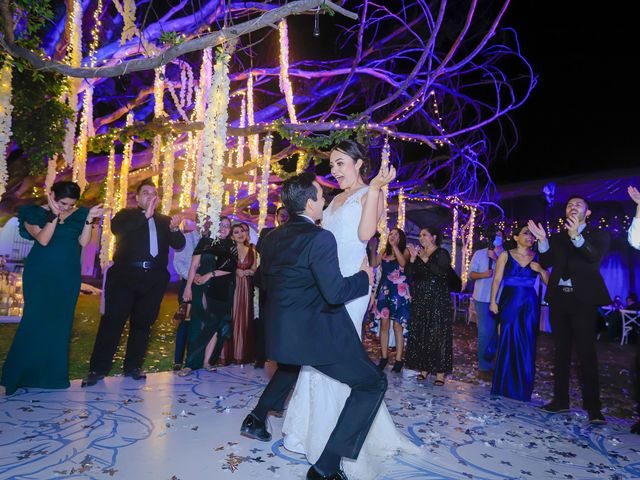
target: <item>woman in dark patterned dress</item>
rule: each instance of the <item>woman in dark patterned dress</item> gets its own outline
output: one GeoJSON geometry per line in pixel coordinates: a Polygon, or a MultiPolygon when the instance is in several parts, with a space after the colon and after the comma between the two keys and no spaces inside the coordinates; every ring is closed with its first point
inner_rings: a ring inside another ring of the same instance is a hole
{"type": "Polygon", "coordinates": [[[388,239],[384,251],[377,255],[376,263],[382,270],[382,277],[377,293],[376,306],[374,310],[375,319],[371,331],[380,334],[381,356],[378,366],[381,370],[385,368],[388,362],[389,334],[390,325],[392,321],[396,345],[395,360],[393,371],[398,373],[402,370],[403,360],[404,341],[407,330],[411,305],[409,287],[403,270],[409,258],[409,253],[406,247],[406,235],[400,228],[394,228],[389,232],[388,239]]]}
{"type": "Polygon", "coordinates": [[[405,269],[406,274],[413,277],[411,322],[409,330],[406,358],[407,368],[419,371],[418,380],[424,380],[430,374],[436,374],[435,385],[443,386],[445,374],[452,372],[453,335],[452,330],[452,305],[447,278],[450,265],[450,254],[441,247],[441,233],[432,226],[421,229],[419,238],[420,246],[409,245],[410,260],[405,269]]]}

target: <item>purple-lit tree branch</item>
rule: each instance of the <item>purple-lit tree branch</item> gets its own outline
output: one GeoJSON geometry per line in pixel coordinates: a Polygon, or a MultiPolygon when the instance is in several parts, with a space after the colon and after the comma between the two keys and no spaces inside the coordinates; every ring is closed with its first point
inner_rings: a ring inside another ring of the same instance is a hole
{"type": "MultiPolygon", "coordinates": [[[[497,156],[507,156],[515,134],[508,114],[526,100],[536,81],[532,69],[520,51],[514,31],[499,27],[510,0],[505,0],[492,11],[480,0],[465,2],[410,0],[383,2],[349,0],[329,4],[339,14],[357,13],[357,21],[346,17],[322,15],[322,27],[333,21],[342,26],[333,60],[302,59],[293,41],[289,49],[297,60],[290,67],[298,124],[285,124],[283,128],[309,136],[366,125],[371,135],[388,135],[398,154],[394,161],[402,165],[397,183],[391,187],[416,188],[430,181],[441,197],[456,196],[480,206],[493,203],[494,192],[487,166],[497,156]],[[401,144],[423,143],[418,158],[401,158],[401,144]]],[[[255,56],[257,46],[271,34],[274,23],[294,12],[312,12],[322,1],[300,0],[279,5],[256,2],[204,1],[196,12],[191,2],[182,2],[162,12],[158,19],[138,27],[145,39],[162,53],[145,52],[138,38],[120,45],[121,18],[111,12],[102,14],[103,43],[96,53],[97,67],[71,67],[57,62],[53,52],[64,51],[65,36],[60,29],[66,18],[58,18],[44,48],[54,59],[35,62],[39,68],[55,68],[65,73],[89,78],[95,88],[94,99],[103,114],[93,120],[97,134],[122,125],[129,110],[139,123],[153,120],[153,75],[142,70],[167,64],[166,79],[178,93],[183,87],[177,74],[179,61],[189,62],[196,73],[201,57],[193,53],[231,37],[239,39],[231,68],[231,96],[228,134],[236,136],[274,131],[273,121],[287,117],[287,106],[278,86],[280,67],[277,54],[255,56]],[[240,104],[234,94],[246,91],[248,75],[253,76],[256,95],[255,126],[239,128],[240,104]],[[185,34],[185,42],[169,48],[158,43],[163,31],[185,34]]],[[[106,158],[98,155],[89,160],[88,174],[92,183],[106,175],[106,158]]],[[[143,142],[135,150],[133,169],[148,166],[151,146],[143,142]]],[[[240,169],[225,168],[225,174],[239,181],[253,181],[248,172],[256,165],[249,162],[240,169]]],[[[285,160],[297,148],[281,144],[282,152],[274,152],[273,161],[285,160]]],[[[1,42],[11,53],[20,55],[7,28],[1,42]]],[[[165,110],[176,121],[180,119],[170,96],[165,96],[165,110]]],[[[95,1],[85,1],[84,22],[91,22],[95,1]]],[[[176,129],[186,131],[201,128],[201,124],[176,123],[176,129]]],[[[248,196],[239,203],[240,210],[251,205],[254,197],[248,196]]]]}

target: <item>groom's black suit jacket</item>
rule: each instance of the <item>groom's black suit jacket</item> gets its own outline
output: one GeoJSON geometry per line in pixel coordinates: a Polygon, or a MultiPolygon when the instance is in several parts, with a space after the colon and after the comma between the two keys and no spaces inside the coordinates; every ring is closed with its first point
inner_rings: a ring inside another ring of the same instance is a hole
{"type": "Polygon", "coordinates": [[[344,305],[347,301],[367,294],[369,285],[367,272],[361,272],[346,278],[341,275],[338,262],[336,241],[332,233],[318,227],[303,217],[295,216],[285,224],[275,229],[266,236],[261,244],[261,260],[256,280],[261,288],[266,289],[266,357],[283,364],[300,365],[325,365],[349,358],[361,344],[359,337],[344,305]]]}
{"type": "Polygon", "coordinates": [[[609,304],[611,299],[603,278],[600,272],[600,265],[604,255],[609,250],[610,238],[608,232],[591,229],[587,226],[582,233],[584,240],[583,245],[576,249],[566,231],[549,236],[549,251],[540,254],[540,265],[545,268],[552,268],[545,299],[549,304],[553,304],[562,291],[558,284],[563,276],[570,278],[574,289],[574,296],[585,304],[596,306],[609,304]]]}

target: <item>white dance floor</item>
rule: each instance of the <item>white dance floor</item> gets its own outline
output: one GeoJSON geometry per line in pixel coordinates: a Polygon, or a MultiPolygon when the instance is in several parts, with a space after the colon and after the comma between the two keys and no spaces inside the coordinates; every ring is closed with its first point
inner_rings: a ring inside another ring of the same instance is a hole
{"type": "MultiPolygon", "coordinates": [[[[111,377],[93,387],[82,389],[78,380],[66,391],[21,390],[14,396],[0,398],[0,479],[95,479],[172,480],[229,479],[238,480],[303,479],[308,466],[306,459],[282,449],[280,431],[283,419],[270,417],[270,427],[275,439],[270,444],[254,441],[238,435],[241,421],[255,403],[266,382],[266,371],[234,366],[183,378],[169,372],[149,375],[145,383],[122,377],[111,377]]],[[[565,416],[550,416],[528,404],[489,397],[487,388],[452,382],[443,387],[435,387],[431,381],[418,383],[410,371],[399,377],[387,370],[390,381],[386,401],[399,428],[416,443],[423,445],[423,456],[395,456],[380,468],[379,480],[432,479],[619,479],[640,477],[640,436],[628,434],[630,422],[613,419],[604,427],[589,427],[581,410],[565,416]]]]}

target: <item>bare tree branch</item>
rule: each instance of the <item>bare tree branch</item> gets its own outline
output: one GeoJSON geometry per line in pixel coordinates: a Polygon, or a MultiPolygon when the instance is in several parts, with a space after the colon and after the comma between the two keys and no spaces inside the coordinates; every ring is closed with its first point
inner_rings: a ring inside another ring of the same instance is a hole
{"type": "MultiPolygon", "coordinates": [[[[13,56],[25,59],[36,69],[56,71],[70,77],[84,78],[105,77],[114,77],[138,71],[154,69],[166,64],[173,59],[187,53],[201,50],[235,40],[242,36],[254,31],[270,26],[279,20],[288,16],[305,12],[323,5],[349,18],[357,20],[357,15],[327,0],[299,0],[267,12],[256,18],[229,28],[224,28],[219,31],[205,35],[171,47],[158,55],[142,59],[130,60],[117,65],[94,67],[74,67],[43,58],[28,49],[18,46],[11,40],[12,28],[10,30],[11,36],[7,36],[6,27],[11,18],[7,17],[5,12],[1,11],[3,18],[3,26],[5,30],[5,37],[0,39],[0,44],[13,56]]],[[[3,5],[9,0],[2,0],[3,5]]]]}

